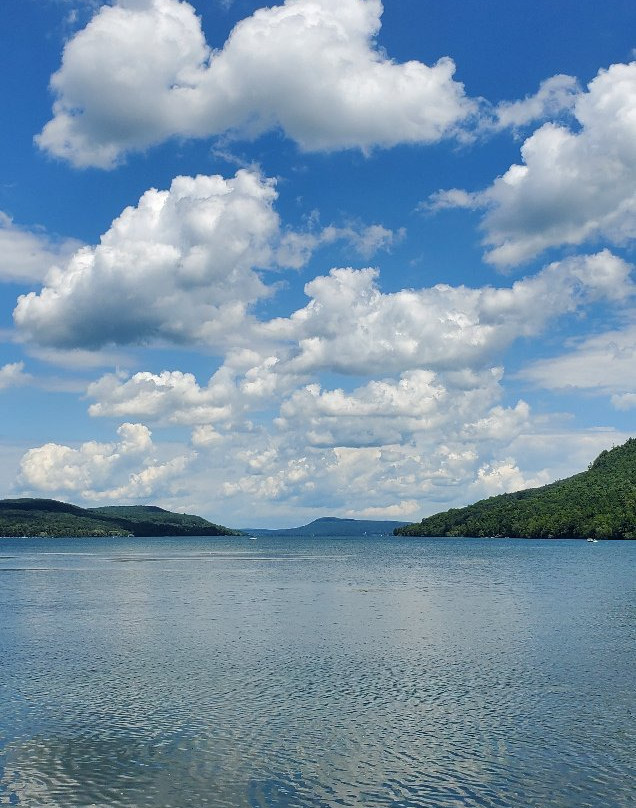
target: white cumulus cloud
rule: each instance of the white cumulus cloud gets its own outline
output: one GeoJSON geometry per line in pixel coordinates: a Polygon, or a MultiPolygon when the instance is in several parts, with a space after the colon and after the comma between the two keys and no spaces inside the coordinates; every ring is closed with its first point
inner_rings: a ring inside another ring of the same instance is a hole
{"type": "Polygon", "coordinates": [[[342,268],[332,270],[329,275],[316,278],[304,287],[312,301],[289,318],[273,320],[261,327],[269,337],[294,343],[285,367],[298,373],[328,370],[349,374],[369,375],[395,373],[414,368],[449,369],[477,366],[489,362],[516,338],[540,334],[550,320],[598,300],[625,301],[633,291],[629,264],[605,250],[593,255],[575,257],[551,264],[535,275],[517,281],[509,288],[472,288],[442,284],[428,288],[383,294],[377,286],[378,270],[342,268]]]}
{"type": "Polygon", "coordinates": [[[302,267],[319,246],[341,241],[365,257],[402,239],[404,231],[395,232],[378,224],[368,226],[358,222],[342,227],[331,225],[317,229],[312,221],[303,232],[283,228],[274,206],[277,196],[274,180],[264,178],[254,170],[241,169],[229,180],[219,175],[174,178],[168,190],[150,189],[143,194],[137,205],[126,208],[101,238],[99,245],[82,247],[48,272],[43,289],[20,296],[13,318],[24,338],[43,347],[77,355],[78,348],[93,351],[110,344],[123,345],[163,340],[177,343],[204,342],[207,346],[247,345],[251,304],[274,293],[275,287],[264,282],[261,271],[302,267]]]}
{"type": "Polygon", "coordinates": [[[139,372],[127,379],[120,374],[107,374],[97,381],[90,384],[86,392],[89,397],[98,399],[97,403],[90,405],[89,413],[94,416],[129,417],[141,417],[161,423],[192,424],[210,424],[221,421],[226,422],[233,416],[233,400],[236,396],[234,385],[225,372],[221,371],[212,378],[206,388],[200,388],[193,374],[179,371],[163,371],[158,374],[139,372]]]}
{"type": "MultiPolygon", "coordinates": [[[[575,96],[572,112],[577,126],[570,127],[552,122],[544,124],[522,144],[521,163],[513,165],[486,190],[470,194],[455,189],[432,195],[432,207],[486,207],[483,223],[487,248],[486,260],[499,267],[513,266],[532,258],[548,248],[564,245],[575,245],[601,238],[616,244],[624,244],[636,238],[636,62],[615,64],[600,72],[589,84],[586,91],[575,96]]],[[[534,114],[526,101],[519,106],[512,105],[500,111],[511,123],[520,122],[534,114]]],[[[558,90],[557,99],[564,90],[569,98],[571,89],[566,82],[565,87],[548,85],[546,89],[558,90]]]]}
{"type": "Polygon", "coordinates": [[[506,348],[519,338],[540,335],[551,321],[598,301],[625,302],[633,291],[629,265],[607,251],[553,263],[536,275],[519,280],[510,287],[476,289],[444,285],[389,294],[380,292],[377,270],[336,269],[306,285],[311,302],[290,317],[252,324],[249,346],[230,349],[222,365],[203,386],[192,374],[174,370],[106,374],[88,386],[91,416],[138,419],[161,425],[214,426],[214,431],[198,429],[196,442],[202,445],[218,443],[218,435],[246,428],[256,413],[278,414],[276,428],[293,436],[300,446],[379,446],[411,441],[416,433],[453,430],[462,439],[470,441],[498,440],[503,435],[513,434],[529,419],[524,404],[508,410],[496,407],[501,394],[502,369],[497,366],[506,348]],[[351,392],[323,387],[319,379],[324,372],[367,377],[368,381],[351,392]]]}
{"type": "Polygon", "coordinates": [[[472,113],[475,105],[465,97],[463,85],[453,80],[455,65],[449,57],[429,66],[415,60],[400,64],[385,56],[375,43],[383,8],[380,0],[287,0],[283,5],[261,8],[235,26],[221,51],[210,50],[192,5],[178,0],[120,0],[102,7],[87,26],[66,43],[61,66],[50,81],[55,97],[53,117],[36,139],[40,147],[79,166],[113,167],[129,151],[140,150],[171,137],[208,137],[227,132],[250,137],[278,126],[305,150],[328,150],[357,147],[363,150],[405,142],[430,143],[450,134],[457,123],[472,113]]]}
{"type": "Polygon", "coordinates": [[[108,443],[88,441],[75,448],[54,443],[50,443],[29,450],[22,458],[18,483],[22,490],[63,497],[78,497],[90,501],[101,499],[128,500],[160,496],[178,491],[180,487],[179,476],[193,459],[192,452],[160,460],[155,457],[157,449],[153,443],[149,429],[141,424],[123,423],[117,431],[120,440],[108,443]]]}
{"type": "Polygon", "coordinates": [[[279,219],[273,208],[276,192],[273,183],[248,170],[240,170],[232,180],[218,176],[176,177],[167,191],[151,189],[144,194],[136,207],[129,207],[119,216],[97,246],[79,249],[64,268],[52,270],[42,291],[21,296],[13,316],[22,333],[35,342],[58,348],[97,348],[109,343],[127,344],[161,338],[178,342],[200,339],[223,341],[227,332],[238,332],[248,304],[270,293],[255,269],[274,264],[273,250],[279,239],[279,219]]]}
{"type": "Polygon", "coordinates": [[[447,438],[452,434],[459,434],[467,423],[471,423],[476,413],[488,412],[489,406],[499,398],[501,372],[497,369],[488,369],[478,374],[470,374],[470,384],[466,384],[466,375],[450,373],[447,377],[423,370],[406,371],[398,380],[372,381],[348,394],[342,389],[324,390],[317,384],[311,384],[297,391],[282,404],[277,425],[284,433],[301,434],[301,443],[321,447],[360,447],[410,444],[421,434],[444,434],[447,438]],[[457,384],[458,375],[462,376],[462,384],[457,384]]]}

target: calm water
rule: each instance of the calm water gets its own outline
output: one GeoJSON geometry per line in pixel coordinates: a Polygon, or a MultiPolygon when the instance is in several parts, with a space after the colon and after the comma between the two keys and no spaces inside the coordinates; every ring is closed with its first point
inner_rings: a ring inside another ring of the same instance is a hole
{"type": "Polygon", "coordinates": [[[390,806],[394,808],[469,806],[632,808],[636,746],[634,711],[636,543],[336,538],[329,540],[220,539],[0,540],[0,805],[119,808],[390,806]]]}

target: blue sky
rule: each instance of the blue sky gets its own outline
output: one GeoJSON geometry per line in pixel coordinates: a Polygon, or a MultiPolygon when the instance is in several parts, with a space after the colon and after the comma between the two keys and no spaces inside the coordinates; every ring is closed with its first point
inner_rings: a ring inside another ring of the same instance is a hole
{"type": "Polygon", "coordinates": [[[114,0],[4,0],[0,88],[5,110],[0,191],[0,439],[2,496],[51,496],[80,504],[147,503],[197,513],[228,525],[290,526],[324,515],[411,520],[493,494],[545,483],[581,470],[601,451],[630,437],[636,404],[636,332],[633,265],[636,223],[636,85],[633,2],[430,2],[415,0],[293,0],[268,7],[244,0],[114,0]]]}

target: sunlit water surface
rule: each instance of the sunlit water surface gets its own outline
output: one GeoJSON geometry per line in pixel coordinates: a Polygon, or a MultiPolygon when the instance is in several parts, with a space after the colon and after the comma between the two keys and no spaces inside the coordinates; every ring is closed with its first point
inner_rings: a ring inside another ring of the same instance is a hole
{"type": "Polygon", "coordinates": [[[0,805],[118,808],[373,806],[399,807],[506,806],[513,808],[633,808],[635,744],[634,693],[636,658],[634,640],[636,544],[612,542],[386,539],[273,540],[226,539],[0,540],[0,805]]]}

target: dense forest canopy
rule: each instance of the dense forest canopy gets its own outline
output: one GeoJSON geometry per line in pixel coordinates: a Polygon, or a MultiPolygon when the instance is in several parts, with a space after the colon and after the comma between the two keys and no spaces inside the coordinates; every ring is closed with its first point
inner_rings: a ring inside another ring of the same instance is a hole
{"type": "Polygon", "coordinates": [[[586,471],[542,487],[491,497],[464,508],[454,509],[425,518],[421,522],[396,529],[395,535],[428,536],[458,536],[475,537],[498,536],[537,538],[599,538],[636,539],[636,439],[630,438],[624,445],[602,452],[586,471]]]}
{"type": "Polygon", "coordinates": [[[237,535],[237,531],[212,523],[198,516],[174,513],[155,506],[112,506],[100,508],[83,508],[55,500],[25,498],[0,500],[0,536],[11,537],[21,536],[72,537],[135,536],[160,536],[164,535],[189,536],[237,535]]]}

